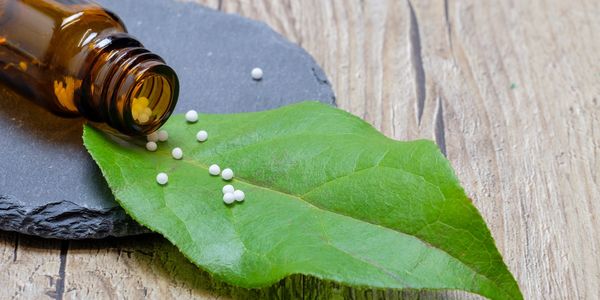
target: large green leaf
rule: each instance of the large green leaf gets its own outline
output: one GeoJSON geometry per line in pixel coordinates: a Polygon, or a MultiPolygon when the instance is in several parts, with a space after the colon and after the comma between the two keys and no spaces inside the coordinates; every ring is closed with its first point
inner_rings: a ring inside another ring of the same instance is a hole
{"type": "Polygon", "coordinates": [[[311,101],[266,112],[226,115],[201,115],[198,124],[187,124],[182,116],[175,116],[164,126],[170,135],[169,142],[160,144],[157,153],[144,150],[144,141],[126,141],[86,126],[84,134],[85,145],[100,167],[117,200],[134,219],[170,240],[192,261],[226,282],[244,287],[263,287],[294,273],[307,274],[349,285],[386,288],[437,289],[461,289],[496,299],[522,299],[519,288],[504,263],[482,218],[465,194],[447,161],[433,143],[425,140],[401,142],[388,139],[362,120],[335,108],[311,101]],[[231,184],[247,193],[245,203],[228,206],[223,203],[221,188],[227,182],[208,174],[207,167],[213,163],[232,168],[236,175],[231,184]],[[154,178],[158,172],[168,172],[169,185],[159,187],[154,178]],[[206,129],[210,135],[208,142],[200,143],[194,139],[198,129],[206,129]],[[175,146],[184,150],[184,160],[173,160],[169,152],[175,146]]]}

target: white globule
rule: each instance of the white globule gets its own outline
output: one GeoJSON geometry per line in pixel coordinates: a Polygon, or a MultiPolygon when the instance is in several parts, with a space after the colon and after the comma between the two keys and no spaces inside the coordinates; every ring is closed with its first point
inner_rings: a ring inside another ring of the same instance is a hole
{"type": "Polygon", "coordinates": [[[219,165],[214,164],[209,167],[209,174],[216,176],[220,174],[221,172],[219,165]]]}
{"type": "Polygon", "coordinates": [[[240,202],[244,201],[245,197],[245,193],[243,191],[239,190],[235,190],[233,194],[236,201],[240,202]]]}
{"type": "Polygon", "coordinates": [[[196,137],[199,142],[203,142],[207,140],[208,138],[208,133],[206,131],[202,130],[200,130],[196,135],[196,137]]]}
{"type": "Polygon", "coordinates": [[[158,137],[158,133],[156,132],[154,132],[148,135],[147,136],[147,141],[150,142],[158,142],[159,138],[158,137]]]}
{"type": "Polygon", "coordinates": [[[225,185],[222,189],[223,194],[229,193],[233,193],[235,190],[233,186],[231,185],[225,185]]]}
{"type": "Polygon", "coordinates": [[[198,121],[198,113],[194,110],[189,110],[185,115],[185,119],[186,117],[187,122],[194,123],[198,121]]]}
{"type": "Polygon", "coordinates": [[[181,148],[177,147],[173,149],[171,153],[173,158],[178,160],[182,159],[183,155],[183,152],[181,148]]]}
{"type": "Polygon", "coordinates": [[[157,143],[153,141],[150,141],[146,143],[146,148],[147,150],[152,152],[156,151],[158,146],[157,147],[157,143]]]}
{"type": "Polygon", "coordinates": [[[224,203],[228,204],[232,204],[235,200],[235,197],[233,193],[226,193],[223,195],[223,199],[224,203]]]}
{"type": "Polygon", "coordinates": [[[260,68],[255,68],[251,70],[251,75],[254,80],[261,80],[263,76],[263,70],[260,68]]]}
{"type": "Polygon", "coordinates": [[[158,141],[164,142],[168,140],[168,132],[165,130],[159,130],[157,133],[158,141]]]}
{"type": "Polygon", "coordinates": [[[168,181],[168,175],[165,173],[159,173],[156,177],[156,179],[157,183],[161,185],[165,185],[168,181]]]}
{"type": "Polygon", "coordinates": [[[228,168],[227,168],[222,171],[221,175],[224,180],[231,180],[234,176],[234,174],[232,170],[228,168]]]}

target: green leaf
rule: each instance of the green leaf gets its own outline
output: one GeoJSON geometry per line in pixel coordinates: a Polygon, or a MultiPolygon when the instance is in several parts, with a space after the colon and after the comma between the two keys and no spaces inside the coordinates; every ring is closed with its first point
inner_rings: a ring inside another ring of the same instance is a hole
{"type": "Polygon", "coordinates": [[[201,115],[198,123],[188,124],[181,115],[172,117],[165,127],[170,136],[169,141],[160,144],[157,153],[144,150],[144,141],[127,141],[86,126],[84,134],[85,145],[101,169],[117,200],[135,220],[166,237],[189,259],[223,281],[243,287],[264,287],[292,274],[305,274],[354,286],[403,289],[460,289],[495,299],[523,299],[518,286],[505,265],[482,218],[465,194],[447,161],[433,143],[425,140],[402,142],[388,139],[362,120],[335,108],[313,102],[307,102],[265,112],[224,115],[201,115]],[[213,163],[232,168],[236,174],[232,184],[246,193],[246,202],[228,206],[223,203],[221,189],[227,182],[208,173],[207,167],[213,163]],[[169,174],[169,184],[160,187],[154,179],[159,171],[169,174]],[[209,140],[203,143],[196,142],[195,135],[200,128],[209,131],[209,140]],[[174,160],[169,153],[176,146],[184,150],[184,160],[174,160]]]}

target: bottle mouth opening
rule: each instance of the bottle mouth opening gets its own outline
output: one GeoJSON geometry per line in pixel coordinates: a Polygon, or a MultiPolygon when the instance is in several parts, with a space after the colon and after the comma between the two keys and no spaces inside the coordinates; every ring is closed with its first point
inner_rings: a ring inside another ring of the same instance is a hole
{"type": "Polygon", "coordinates": [[[128,94],[127,100],[125,102],[124,116],[123,117],[134,135],[145,135],[155,131],[161,127],[169,118],[177,102],[179,86],[177,77],[172,69],[165,65],[156,65],[148,69],[135,80],[135,84],[128,94]]]}

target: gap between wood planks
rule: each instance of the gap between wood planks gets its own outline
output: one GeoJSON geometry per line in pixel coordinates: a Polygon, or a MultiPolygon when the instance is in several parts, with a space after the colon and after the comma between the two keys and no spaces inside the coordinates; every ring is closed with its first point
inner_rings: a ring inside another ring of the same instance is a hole
{"type": "Polygon", "coordinates": [[[59,277],[56,283],[56,294],[55,299],[59,300],[63,299],[65,284],[65,279],[66,275],[65,272],[67,260],[67,255],[70,244],[68,240],[61,241],[60,255],[59,262],[60,260],[59,269],[59,277]]]}
{"type": "MultiPolygon", "coordinates": [[[[423,115],[427,96],[426,91],[426,76],[423,64],[421,42],[418,19],[412,4],[410,0],[407,0],[410,21],[409,26],[409,42],[411,49],[411,62],[413,66],[415,84],[417,123],[420,128],[423,115]]],[[[433,132],[435,141],[443,155],[447,156],[445,136],[445,125],[443,115],[443,101],[439,91],[436,100],[436,110],[434,116],[434,121],[433,132]]],[[[448,9],[448,0],[444,0],[444,7],[445,22],[447,29],[447,33],[449,40],[449,46],[452,50],[451,30],[448,9]]]]}

